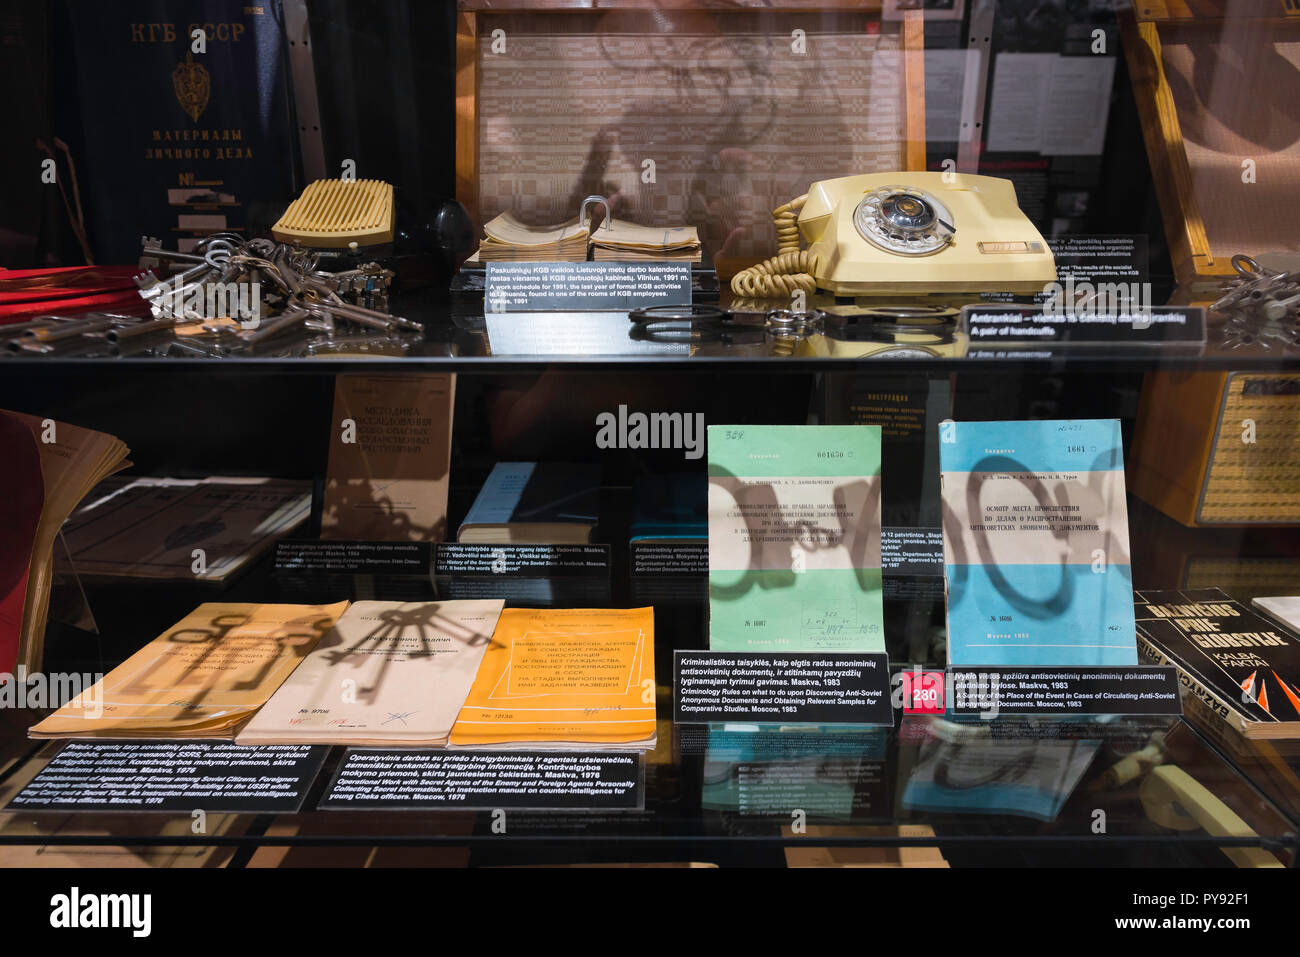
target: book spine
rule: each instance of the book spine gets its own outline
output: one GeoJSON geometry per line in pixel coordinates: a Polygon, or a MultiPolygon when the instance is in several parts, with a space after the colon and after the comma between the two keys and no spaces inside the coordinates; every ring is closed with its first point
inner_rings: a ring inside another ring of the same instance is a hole
{"type": "Polygon", "coordinates": [[[1206,687],[1175,659],[1169,656],[1144,634],[1139,626],[1137,630],[1138,655],[1156,665],[1175,667],[1179,676],[1180,693],[1185,697],[1193,697],[1207,707],[1212,713],[1226,724],[1244,736],[1251,721],[1214,691],[1206,687]]]}
{"type": "Polygon", "coordinates": [[[488,477],[462,523],[461,528],[481,524],[506,524],[514,520],[514,516],[525,489],[533,475],[537,463],[497,463],[488,477]]]}

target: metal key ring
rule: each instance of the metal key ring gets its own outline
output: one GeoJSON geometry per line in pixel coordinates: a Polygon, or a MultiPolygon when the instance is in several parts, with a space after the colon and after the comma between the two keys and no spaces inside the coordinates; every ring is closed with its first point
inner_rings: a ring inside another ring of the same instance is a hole
{"type": "Polygon", "coordinates": [[[1253,279],[1264,278],[1275,274],[1272,270],[1267,270],[1251,257],[1243,254],[1237,254],[1232,256],[1230,261],[1233,268],[1242,278],[1253,279]]]}

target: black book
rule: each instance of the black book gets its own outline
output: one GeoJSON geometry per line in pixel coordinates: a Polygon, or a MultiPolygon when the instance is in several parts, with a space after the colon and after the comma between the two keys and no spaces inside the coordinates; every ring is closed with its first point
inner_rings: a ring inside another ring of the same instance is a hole
{"type": "Polygon", "coordinates": [[[1246,738],[1275,739],[1300,739],[1300,637],[1263,618],[1216,588],[1177,590],[1144,590],[1135,592],[1135,618],[1140,653],[1150,662],[1173,665],[1178,669],[1184,697],[1194,698],[1246,738]]]}

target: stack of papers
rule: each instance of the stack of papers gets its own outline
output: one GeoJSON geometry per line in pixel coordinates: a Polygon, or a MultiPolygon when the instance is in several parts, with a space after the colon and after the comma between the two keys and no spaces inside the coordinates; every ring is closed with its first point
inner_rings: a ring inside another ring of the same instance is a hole
{"type": "Polygon", "coordinates": [[[480,262],[503,261],[586,261],[589,244],[593,248],[592,259],[599,261],[702,261],[702,251],[697,229],[688,226],[666,227],[645,226],[621,220],[607,221],[593,232],[577,218],[555,226],[529,226],[507,212],[499,215],[484,226],[485,236],[474,259],[480,262]]]}
{"type": "Polygon", "coordinates": [[[637,261],[642,260],[699,262],[702,258],[701,245],[696,228],[684,226],[666,228],[646,226],[616,220],[602,225],[591,236],[594,260],[623,261],[637,261]]]}
{"type": "Polygon", "coordinates": [[[480,244],[478,260],[482,262],[503,261],[586,261],[590,230],[576,218],[566,223],[555,226],[539,227],[524,224],[507,212],[499,215],[484,226],[485,237],[480,244]]]}

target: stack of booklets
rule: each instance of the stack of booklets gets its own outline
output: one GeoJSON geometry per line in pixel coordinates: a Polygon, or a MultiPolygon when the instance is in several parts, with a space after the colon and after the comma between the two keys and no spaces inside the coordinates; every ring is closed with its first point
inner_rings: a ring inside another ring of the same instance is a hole
{"type": "Polygon", "coordinates": [[[158,638],[154,639],[99,681],[28,731],[31,738],[74,738],[233,739],[237,730],[263,705],[347,610],[348,601],[327,605],[204,603],[158,638]]]}
{"type": "Polygon", "coordinates": [[[694,227],[682,226],[665,228],[640,225],[619,220],[605,222],[591,234],[592,258],[597,261],[674,261],[699,262],[702,258],[702,250],[697,231],[694,227]]]}
{"type": "Polygon", "coordinates": [[[501,613],[493,639],[450,735],[450,746],[469,749],[497,749],[523,744],[545,748],[567,748],[576,745],[610,749],[653,749],[656,739],[653,608],[625,609],[509,609],[501,613]]]}
{"type": "Polygon", "coordinates": [[[597,523],[599,507],[600,473],[597,466],[551,463],[506,462],[495,465],[458,530],[457,541],[466,544],[584,544],[589,542],[597,523]]]}
{"type": "Polygon", "coordinates": [[[11,412],[0,412],[0,521],[0,673],[11,673],[20,664],[33,671],[40,669],[54,565],[54,548],[61,526],[83,498],[107,476],[127,465],[128,447],[114,436],[47,419],[11,412]]]}
{"type": "Polygon", "coordinates": [[[167,478],[137,478],[104,482],[93,491],[86,505],[74,513],[64,529],[72,570],[92,580],[118,578],[223,582],[248,565],[276,541],[306,520],[312,508],[311,482],[252,478],[184,480],[167,478]],[[195,566],[194,549],[203,552],[202,565],[195,566]]]}
{"type": "Polygon", "coordinates": [[[490,642],[504,603],[500,599],[432,602],[365,601],[354,603],[237,737],[237,743],[250,745],[322,743],[361,746],[435,747],[445,744],[490,642]]]}
{"type": "Polygon", "coordinates": [[[476,258],[479,262],[508,261],[528,262],[543,261],[586,261],[589,247],[594,261],[675,261],[698,262],[702,260],[702,249],[696,228],[688,226],[661,227],[640,225],[621,220],[607,221],[593,231],[577,217],[564,223],[548,226],[530,226],[505,211],[484,225],[484,235],[476,258]]]}
{"type": "MultiPolygon", "coordinates": [[[[1135,596],[1139,651],[1148,663],[1175,666],[1180,674],[1180,687],[1189,715],[1208,715],[1246,739],[1290,740],[1300,738],[1300,639],[1273,621],[1259,616],[1217,588],[1172,590],[1138,590],[1135,596]]],[[[1277,599],[1260,598],[1255,603],[1275,620],[1284,621],[1285,605],[1277,599]]]]}
{"type": "Polygon", "coordinates": [[[497,216],[484,226],[485,236],[480,245],[478,256],[479,262],[510,261],[532,262],[539,261],[586,261],[590,233],[587,225],[581,224],[577,218],[559,225],[542,227],[526,225],[507,212],[497,216]]]}
{"type": "Polygon", "coordinates": [[[516,746],[632,750],[653,748],[657,737],[652,609],[504,610],[499,598],[440,602],[344,601],[328,605],[205,603],[27,732],[34,739],[221,739],[245,745],[290,744],[413,747],[507,748],[516,746]]]}

